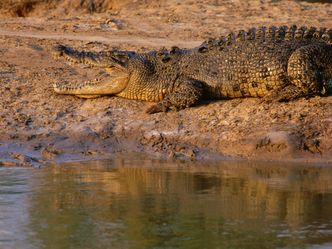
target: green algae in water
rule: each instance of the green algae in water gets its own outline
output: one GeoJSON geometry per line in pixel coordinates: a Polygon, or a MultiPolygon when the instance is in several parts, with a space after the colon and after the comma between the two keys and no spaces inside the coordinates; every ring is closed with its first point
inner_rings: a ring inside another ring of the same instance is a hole
{"type": "Polygon", "coordinates": [[[332,167],[260,164],[248,164],[229,162],[200,165],[180,164],[138,159],[139,160],[121,160],[102,162],[75,163],[41,169],[0,169],[0,248],[138,248],[299,248],[332,248],[332,167]]]}

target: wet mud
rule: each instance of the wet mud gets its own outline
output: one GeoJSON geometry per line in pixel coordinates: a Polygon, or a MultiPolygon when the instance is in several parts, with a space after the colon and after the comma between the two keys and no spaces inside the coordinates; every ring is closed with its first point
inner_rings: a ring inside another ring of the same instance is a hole
{"type": "Polygon", "coordinates": [[[29,11],[20,15],[0,4],[0,131],[0,166],[35,166],[54,161],[85,160],[109,158],[119,153],[124,154],[134,152],[147,154],[152,157],[191,160],[209,160],[232,159],[315,162],[332,163],[332,96],[301,99],[287,103],[264,103],[260,100],[252,98],[205,102],[198,106],[179,111],[149,115],[144,112],[152,103],[109,97],[85,100],[72,96],[56,95],[51,88],[54,83],[80,82],[95,78],[101,71],[78,65],[72,66],[65,64],[63,60],[54,61],[49,50],[56,44],[62,43],[80,49],[99,51],[115,48],[145,51],[175,45],[188,48],[198,45],[205,39],[227,33],[232,30],[246,29],[253,26],[272,25],[324,26],[331,28],[332,5],[328,3],[310,3],[303,1],[207,1],[129,1],[119,4],[111,1],[90,12],[86,5],[74,6],[65,1],[57,5],[55,1],[37,1],[29,11]],[[66,11],[60,11],[64,5],[66,11]],[[46,6],[50,10],[45,14],[46,6]]]}

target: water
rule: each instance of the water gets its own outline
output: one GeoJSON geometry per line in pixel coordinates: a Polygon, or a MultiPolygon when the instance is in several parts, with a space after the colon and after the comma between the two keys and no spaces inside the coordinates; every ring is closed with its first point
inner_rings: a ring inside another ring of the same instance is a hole
{"type": "Polygon", "coordinates": [[[68,164],[37,169],[0,168],[0,249],[22,248],[26,249],[43,248],[57,249],[132,248],[138,249],[153,248],[157,249],[184,248],[305,248],[332,248],[332,167],[322,166],[285,165],[229,163],[201,164],[191,165],[187,163],[171,163],[147,160],[119,160],[111,161],[68,164]]]}

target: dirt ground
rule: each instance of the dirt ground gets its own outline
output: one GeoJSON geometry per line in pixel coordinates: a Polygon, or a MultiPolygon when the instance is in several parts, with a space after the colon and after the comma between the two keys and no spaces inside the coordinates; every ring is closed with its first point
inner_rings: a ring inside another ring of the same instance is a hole
{"type": "Polygon", "coordinates": [[[247,29],[253,26],[272,25],[324,26],[332,28],[332,4],[282,0],[223,0],[111,1],[37,1],[9,1],[0,3],[0,165],[6,166],[17,165],[41,165],[47,162],[109,158],[117,154],[144,153],[156,158],[200,159],[237,159],[289,161],[332,163],[332,96],[298,100],[288,103],[263,103],[255,98],[207,102],[199,106],[176,112],[149,115],[144,113],[151,103],[108,97],[86,100],[71,96],[57,95],[51,89],[52,84],[58,82],[79,82],[94,78],[102,72],[79,66],[69,66],[61,60],[55,61],[48,53],[54,44],[61,43],[80,49],[98,51],[115,48],[145,51],[175,45],[188,48],[198,45],[205,39],[225,34],[232,30],[247,29]]]}

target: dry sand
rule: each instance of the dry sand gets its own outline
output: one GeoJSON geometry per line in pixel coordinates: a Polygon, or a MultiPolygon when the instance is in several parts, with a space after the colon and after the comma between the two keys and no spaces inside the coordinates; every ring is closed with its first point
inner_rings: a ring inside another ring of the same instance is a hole
{"type": "Polygon", "coordinates": [[[37,165],[52,161],[83,160],[109,158],[119,153],[139,152],[158,158],[203,159],[234,159],[269,160],[332,163],[332,96],[303,99],[288,103],[263,103],[258,99],[238,99],[223,101],[206,102],[199,106],[180,111],[150,115],[144,113],[151,103],[123,99],[116,97],[107,97],[85,100],[72,96],[55,95],[50,86],[56,82],[79,82],[94,78],[101,72],[81,66],[70,66],[61,61],[55,61],[50,55],[49,50],[55,43],[62,43],[77,48],[97,51],[115,48],[144,51],[170,46],[192,47],[198,45],[205,39],[225,34],[229,31],[264,25],[299,25],[332,27],[332,4],[282,0],[278,1],[202,0],[134,1],[22,1],[21,5],[9,0],[0,4],[0,109],[0,165],[37,165]],[[30,7],[25,5],[30,2],[30,7]]]}

